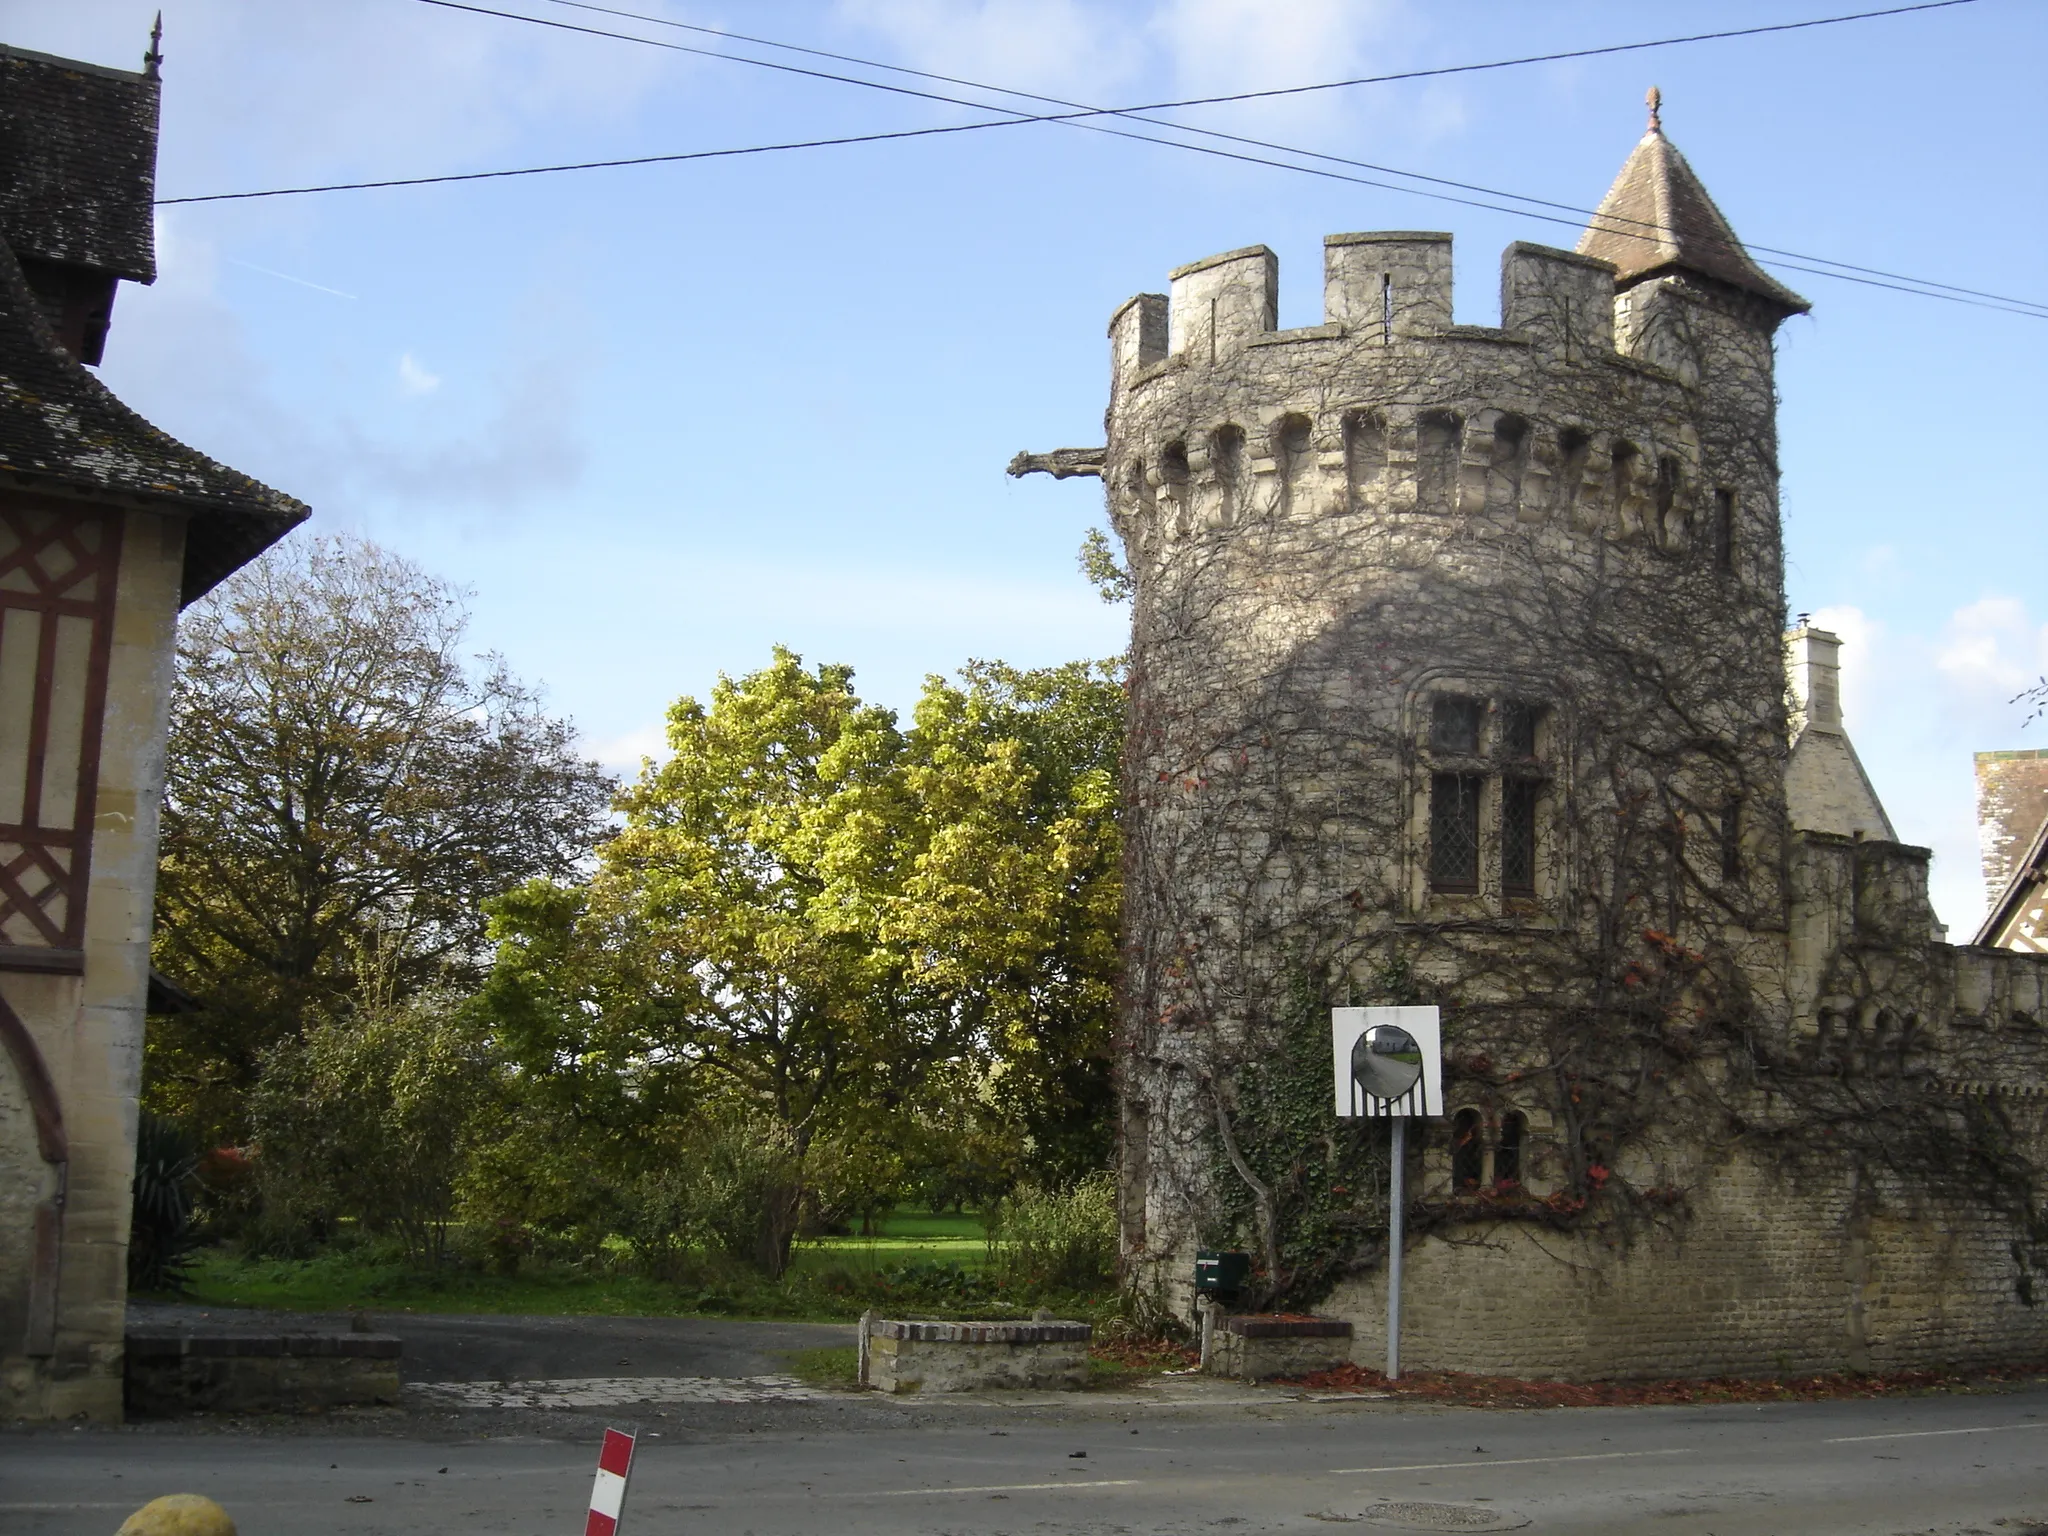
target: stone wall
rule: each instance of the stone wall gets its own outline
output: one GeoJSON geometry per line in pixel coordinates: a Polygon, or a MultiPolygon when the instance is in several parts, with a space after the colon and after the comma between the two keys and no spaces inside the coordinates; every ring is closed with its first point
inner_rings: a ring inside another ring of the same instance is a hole
{"type": "Polygon", "coordinates": [[[1075,1390],[1087,1385],[1090,1326],[1086,1323],[1064,1320],[981,1323],[921,1322],[881,1319],[865,1323],[863,1385],[894,1394],[979,1391],[997,1389],[1075,1390]]]}
{"type": "Polygon", "coordinates": [[[1210,1358],[1205,1364],[1210,1373],[1247,1380],[1305,1376],[1342,1365],[1353,1359],[1353,1324],[1340,1318],[1280,1318],[1239,1315],[1223,1319],[1212,1336],[1210,1358]]]}

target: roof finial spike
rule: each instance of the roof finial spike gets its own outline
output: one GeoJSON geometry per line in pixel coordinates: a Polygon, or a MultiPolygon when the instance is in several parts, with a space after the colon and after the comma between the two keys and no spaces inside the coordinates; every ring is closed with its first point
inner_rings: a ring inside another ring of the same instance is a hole
{"type": "Polygon", "coordinates": [[[1645,98],[1649,113],[1647,131],[1654,134],[1661,134],[1661,113],[1662,97],[1661,90],[1654,85],[1649,88],[1645,98]]]}
{"type": "Polygon", "coordinates": [[[161,9],[156,14],[150,37],[150,46],[144,58],[144,73],[149,78],[159,78],[162,61],[161,44],[163,33],[163,22],[161,9]]]}

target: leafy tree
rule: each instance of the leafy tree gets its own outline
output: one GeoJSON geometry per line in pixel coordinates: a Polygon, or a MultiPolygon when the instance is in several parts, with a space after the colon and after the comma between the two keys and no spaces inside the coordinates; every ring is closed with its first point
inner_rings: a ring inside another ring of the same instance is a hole
{"type": "MultiPolygon", "coordinates": [[[[485,998],[509,1044],[541,1090],[620,1129],[724,1112],[764,1116],[787,1142],[795,1181],[814,1140],[865,1114],[883,1113],[935,1042],[917,1039],[932,1015],[905,991],[901,959],[876,943],[875,892],[888,884],[905,810],[894,764],[902,745],[891,715],[856,698],[847,667],[804,668],[799,657],[778,648],[771,666],[739,680],[720,678],[708,707],[686,696],[669,713],[670,758],[619,796],[627,824],[601,851],[596,879],[574,892],[537,882],[495,905],[501,959],[485,998]]],[[[778,1223],[761,1247],[769,1272],[779,1274],[800,1207],[795,1197],[775,1200],[778,1223]]]]}
{"type": "Polygon", "coordinates": [[[1122,694],[1110,670],[1085,664],[1038,673],[977,664],[958,685],[931,678],[910,732],[853,693],[850,671],[777,650],[767,669],[718,683],[707,706],[685,697],[669,712],[670,757],[619,797],[626,826],[600,850],[596,876],[580,887],[538,880],[492,904],[500,952],[483,1002],[522,1069],[523,1087],[559,1112],[611,1127],[620,1163],[644,1162],[681,1122],[758,1123],[787,1154],[789,1188],[761,1196],[768,1226],[752,1249],[778,1273],[804,1202],[863,1210],[847,1170],[888,1168],[891,1186],[950,1139],[982,1150],[1003,1140],[944,1104],[963,1081],[996,1083],[1005,1113],[1055,1166],[1099,1167],[1107,1148],[1107,1040],[1116,953],[1115,766],[1122,694]]]}
{"type": "Polygon", "coordinates": [[[504,1076],[493,1052],[452,999],[429,991],[404,1001],[374,998],[343,1016],[310,1020],[301,1035],[278,1043],[267,1053],[251,1106],[259,1180],[271,1221],[352,1215],[371,1232],[396,1236],[414,1261],[437,1264],[445,1257],[473,1128],[484,1122],[504,1076]]]}
{"type": "Polygon", "coordinates": [[[960,685],[929,678],[906,744],[905,781],[918,818],[918,847],[882,926],[885,937],[904,949],[922,986],[939,992],[958,1027],[997,1068],[995,1090],[1031,1143],[1039,1175],[1066,1184],[1104,1166],[1109,1152],[1112,1090],[1108,1065],[1118,954],[1121,843],[1116,820],[1124,695],[1117,664],[1079,662],[1036,671],[977,661],[962,670],[960,685]]]}
{"type": "Polygon", "coordinates": [[[206,1004],[197,1014],[156,1024],[150,1045],[151,1099],[213,1135],[243,1130],[242,1103],[264,1051],[295,1036],[312,1014],[344,1012],[366,953],[400,999],[430,984],[472,984],[485,963],[483,900],[535,877],[569,877],[599,837],[611,781],[575,752],[572,726],[548,715],[496,657],[464,657],[465,611],[460,593],[372,543],[344,537],[294,541],[232,578],[185,614],[172,704],[157,908],[156,964],[206,1004]]]}

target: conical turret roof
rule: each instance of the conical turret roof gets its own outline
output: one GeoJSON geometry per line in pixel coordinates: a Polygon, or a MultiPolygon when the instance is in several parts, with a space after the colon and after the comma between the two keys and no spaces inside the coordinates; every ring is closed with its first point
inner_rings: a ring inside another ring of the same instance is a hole
{"type": "Polygon", "coordinates": [[[1625,163],[1577,245],[1578,252],[1614,263],[1618,288],[1674,269],[1707,276],[1759,297],[1789,315],[1808,311],[1809,302],[1771,278],[1754,262],[1679,150],[1664,136],[1659,116],[1660,95],[1652,90],[1650,126],[1625,163]]]}

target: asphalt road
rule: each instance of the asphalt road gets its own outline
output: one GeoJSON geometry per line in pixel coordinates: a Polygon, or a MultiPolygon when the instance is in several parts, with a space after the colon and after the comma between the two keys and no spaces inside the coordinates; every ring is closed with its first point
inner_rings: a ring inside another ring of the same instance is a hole
{"type": "MultiPolygon", "coordinates": [[[[1219,1386],[1209,1398],[1084,1395],[1053,1406],[879,1402],[873,1398],[652,1415],[628,1496],[624,1536],[864,1536],[864,1532],[1005,1536],[1068,1532],[1126,1536],[1329,1535],[1330,1522],[1406,1513],[1429,1523],[1391,1528],[1784,1536],[2020,1535],[2048,1522],[2048,1391],[1746,1407],[1495,1411],[1306,1402],[1219,1386]]],[[[338,1434],[309,1425],[240,1432],[185,1426],[0,1434],[0,1530],[11,1536],[107,1536],[145,1498],[172,1490],[210,1493],[234,1513],[242,1536],[376,1536],[423,1533],[571,1536],[580,1529],[603,1415],[433,1417],[415,1413],[338,1434]]]]}

